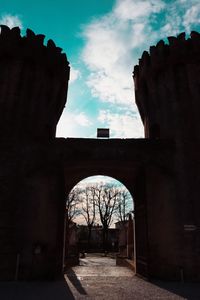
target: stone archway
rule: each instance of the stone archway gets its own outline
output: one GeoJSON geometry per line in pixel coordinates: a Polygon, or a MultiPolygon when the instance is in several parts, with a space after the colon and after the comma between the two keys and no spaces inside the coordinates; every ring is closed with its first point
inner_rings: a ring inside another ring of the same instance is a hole
{"type": "Polygon", "coordinates": [[[135,262],[135,255],[134,222],[133,218],[134,208],[134,201],[133,196],[124,184],[115,178],[108,176],[105,174],[94,174],[91,176],[84,178],[75,184],[70,192],[66,194],[66,221],[64,239],[64,265],[68,266],[72,263],[78,263],[78,252],[94,253],[99,252],[105,253],[106,251],[118,253],[119,256],[127,256],[135,262]],[[94,191],[100,192],[101,200],[106,199],[101,206],[94,191]],[[108,225],[107,229],[103,231],[103,226],[108,225]],[[105,237],[108,237],[106,245],[105,243],[105,237]],[[106,236],[102,235],[106,232],[106,236]]]}
{"type": "MultiPolygon", "coordinates": [[[[13,244],[16,239],[20,245],[12,246],[13,261],[9,260],[10,252],[5,252],[3,246],[1,249],[4,262],[4,268],[1,273],[1,278],[10,279],[14,279],[17,266],[17,255],[20,254],[20,259],[18,269],[18,279],[25,279],[54,277],[62,273],[62,259],[63,239],[65,196],[78,181],[90,175],[101,174],[105,174],[115,178],[122,182],[128,189],[137,203],[137,195],[134,195],[134,189],[137,185],[137,177],[141,170],[146,169],[150,163],[154,165],[162,165],[169,168],[168,160],[166,164],[167,151],[171,154],[170,148],[164,144],[153,141],[151,142],[143,140],[123,140],[61,139],[56,139],[50,143],[36,143],[26,146],[22,143],[13,143],[11,150],[6,146],[6,154],[13,158],[16,164],[16,168],[19,179],[16,188],[17,192],[16,203],[17,207],[13,213],[13,222],[18,225],[14,227],[12,240],[10,235],[6,235],[5,243],[14,245],[13,244]],[[45,220],[45,224],[48,223],[46,235],[43,235],[44,228],[40,229],[41,223],[39,220],[45,220]],[[38,251],[34,252],[34,247],[38,249],[39,245],[42,251],[38,251]],[[35,264],[35,254],[39,255],[35,264]],[[27,225],[27,219],[30,224],[29,231],[27,225]],[[40,267],[38,270],[37,266],[38,259],[40,267]],[[18,157],[18,162],[14,159],[18,157]],[[40,204],[43,209],[39,209],[40,204]],[[23,165],[21,162],[23,157],[23,165]]],[[[6,202],[10,211],[12,207],[11,203],[13,198],[8,202],[5,197],[5,201],[1,200],[1,205],[6,202]]],[[[8,228],[10,219],[5,217],[3,220],[8,228]]],[[[138,186],[138,195],[141,195],[143,187],[138,186]]],[[[148,272],[139,271],[141,275],[148,277],[148,272]]],[[[140,222],[137,228],[141,227],[140,233],[144,224],[140,222]]],[[[5,156],[2,150],[1,154],[2,160],[5,156]]]]}
{"type": "MultiPolygon", "coordinates": [[[[162,158],[164,152],[160,152],[162,145],[157,142],[147,145],[145,140],[126,140],[128,141],[116,140],[105,141],[103,140],[70,139],[65,142],[71,144],[69,149],[73,149],[70,158],[66,157],[63,163],[64,167],[65,185],[66,195],[80,181],[85,178],[94,175],[104,175],[112,177],[118,180],[124,184],[133,196],[135,205],[136,247],[136,256],[137,274],[143,277],[147,278],[155,274],[159,277],[160,273],[159,269],[159,265],[155,262],[155,258],[151,256],[152,245],[156,243],[153,239],[149,240],[148,224],[150,223],[154,228],[157,226],[157,218],[154,212],[154,205],[150,198],[155,197],[148,191],[148,185],[151,184],[151,164],[160,171],[162,164],[164,169],[172,166],[162,158]],[[142,146],[149,147],[149,153],[142,152],[142,146]],[[151,154],[152,150],[157,152],[157,156],[151,154]],[[151,202],[153,209],[148,209],[151,202]],[[155,264],[158,269],[155,272],[155,264]],[[101,150],[106,147],[106,151],[101,150]],[[113,154],[113,148],[115,152],[113,154]]],[[[153,192],[156,193],[156,188],[153,184],[153,192]]],[[[157,241],[159,246],[159,238],[157,235],[157,241]]],[[[165,151],[170,149],[165,148],[165,151]]],[[[156,260],[158,260],[159,254],[156,260]]]]}
{"type": "MultiPolygon", "coordinates": [[[[141,186],[139,182],[140,177],[139,175],[140,171],[137,169],[135,170],[136,174],[132,174],[130,181],[128,176],[120,176],[116,177],[119,170],[111,167],[103,168],[96,167],[87,167],[81,170],[81,167],[78,171],[78,174],[71,177],[71,181],[69,184],[69,180],[66,179],[67,182],[66,187],[67,188],[66,195],[70,192],[72,188],[73,188],[82,181],[88,177],[99,176],[99,175],[111,178],[111,177],[115,180],[119,181],[129,192],[133,201],[132,205],[135,206],[135,196],[140,203],[142,199],[141,195],[143,195],[143,190],[144,186],[141,186]],[[95,172],[95,169],[101,170],[101,174],[95,172]],[[135,189],[136,185],[137,187],[138,194],[136,194],[135,189]],[[114,175],[112,175],[115,174],[115,178],[114,175]],[[123,182],[122,180],[123,177],[123,182]]],[[[134,216],[136,216],[136,221],[134,221],[134,227],[136,222],[137,229],[138,235],[137,233],[135,237],[135,229],[132,234],[132,238],[134,258],[136,260],[135,253],[138,253],[140,254],[137,258],[137,263],[138,274],[143,277],[148,278],[148,268],[144,269],[141,268],[141,258],[144,258],[142,263],[146,262],[146,266],[148,263],[147,258],[147,254],[142,256],[144,245],[148,244],[146,239],[147,233],[146,221],[140,223],[141,217],[146,219],[146,215],[142,217],[138,208],[136,213],[134,210],[134,216]],[[136,251],[134,240],[135,240],[137,246],[137,237],[138,239],[138,248],[137,252],[136,251]]],[[[68,170],[65,171],[65,176],[67,176],[68,170]]],[[[125,170],[122,171],[125,173],[125,170]]],[[[134,263],[136,262],[134,259],[134,263]]],[[[136,206],[139,207],[139,205],[136,206]]]]}

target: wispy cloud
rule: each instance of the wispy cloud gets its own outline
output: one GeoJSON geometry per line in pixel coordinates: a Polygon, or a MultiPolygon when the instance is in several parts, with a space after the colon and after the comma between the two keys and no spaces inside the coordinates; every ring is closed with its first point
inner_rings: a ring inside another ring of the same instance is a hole
{"type": "MultiPolygon", "coordinates": [[[[199,0],[177,0],[171,1],[165,0],[117,0],[111,12],[101,17],[95,19],[84,28],[83,35],[85,39],[85,46],[82,53],[82,58],[88,69],[90,74],[86,80],[87,85],[91,91],[92,95],[100,99],[100,101],[114,104],[118,107],[126,107],[131,114],[126,114],[122,116],[116,113],[104,113],[104,120],[105,126],[111,126],[116,134],[120,136],[120,134],[131,137],[137,134],[141,137],[142,128],[139,115],[135,104],[134,97],[133,83],[131,74],[134,65],[138,63],[138,59],[144,50],[148,50],[150,46],[154,44],[159,40],[171,35],[175,35],[182,31],[188,32],[195,29],[200,23],[200,5],[199,0]]],[[[100,115],[102,119],[102,111],[100,115]]]]}
{"type": "Polygon", "coordinates": [[[133,83],[132,80],[131,75],[134,63],[136,63],[136,56],[134,57],[133,52],[145,44],[147,40],[153,39],[155,34],[150,35],[151,31],[148,27],[149,22],[148,19],[151,14],[159,12],[165,5],[163,1],[159,0],[144,1],[136,0],[125,0],[117,2],[111,13],[94,21],[85,27],[84,34],[86,44],[82,54],[83,60],[87,66],[91,73],[87,81],[87,83],[93,95],[100,98],[103,101],[121,104],[133,105],[134,101],[133,83]]]}
{"type": "Polygon", "coordinates": [[[104,125],[106,124],[110,129],[111,137],[116,138],[122,137],[127,138],[134,138],[143,137],[144,133],[143,131],[143,127],[141,126],[141,122],[137,115],[129,112],[123,113],[124,114],[118,113],[113,113],[112,111],[106,110],[101,110],[99,114],[98,120],[104,125]]]}
{"type": "Polygon", "coordinates": [[[85,114],[84,112],[77,112],[79,113],[73,112],[75,113],[65,111],[62,116],[58,124],[56,134],[57,137],[80,137],[82,129],[85,128],[86,128],[93,124],[85,114]]]}
{"type": "Polygon", "coordinates": [[[79,114],[74,116],[74,119],[76,123],[82,126],[86,126],[86,127],[91,125],[91,122],[86,115],[82,112],[80,113],[79,114]]]}
{"type": "Polygon", "coordinates": [[[195,4],[187,9],[186,14],[185,12],[183,23],[186,30],[187,31],[189,32],[191,27],[194,23],[199,24],[200,24],[200,3],[196,3],[198,4],[195,4]]]}
{"type": "Polygon", "coordinates": [[[7,25],[9,28],[18,27],[21,29],[23,29],[22,21],[21,20],[19,16],[17,15],[5,14],[1,16],[0,20],[0,24],[7,25]]]}
{"type": "Polygon", "coordinates": [[[77,69],[72,66],[70,66],[70,79],[69,83],[71,84],[77,80],[77,79],[81,77],[81,73],[80,70],[77,69]]]}
{"type": "Polygon", "coordinates": [[[114,12],[117,18],[127,21],[128,20],[134,20],[134,21],[139,18],[147,17],[151,14],[161,12],[159,11],[165,7],[165,5],[164,1],[158,0],[157,1],[153,0],[126,0],[117,0],[116,7],[115,5],[114,12]]]}
{"type": "Polygon", "coordinates": [[[171,35],[176,35],[181,32],[184,31],[189,34],[191,30],[196,30],[198,25],[200,24],[200,5],[199,0],[174,0],[176,1],[169,2],[166,7],[162,20],[162,25],[158,30],[158,34],[159,38],[164,38],[171,35]]]}
{"type": "Polygon", "coordinates": [[[112,183],[119,186],[123,186],[121,182],[113,178],[108,176],[98,175],[96,176],[92,176],[88,177],[83,180],[79,182],[79,185],[84,187],[85,186],[89,184],[99,184],[104,183],[102,184],[108,183],[112,183]]]}

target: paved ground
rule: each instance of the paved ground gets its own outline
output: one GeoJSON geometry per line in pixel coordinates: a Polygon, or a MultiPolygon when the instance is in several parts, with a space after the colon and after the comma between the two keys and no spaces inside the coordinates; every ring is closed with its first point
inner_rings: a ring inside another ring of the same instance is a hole
{"type": "Polygon", "coordinates": [[[122,267],[115,266],[115,260],[111,258],[98,256],[99,257],[89,256],[81,260],[81,265],[70,269],[65,275],[65,279],[55,282],[0,282],[0,300],[83,300],[144,300],[166,300],[177,299],[200,300],[200,284],[189,284],[162,282],[157,282],[151,283],[138,278],[129,269],[122,267]]]}
{"type": "Polygon", "coordinates": [[[179,283],[165,283],[159,282],[151,283],[143,280],[135,276],[132,271],[124,267],[116,266],[115,260],[107,257],[95,256],[91,255],[81,260],[81,266],[74,267],[66,273],[65,277],[75,299],[82,300],[90,299],[99,300],[138,300],[142,299],[151,300],[156,300],[185,299],[196,300],[200,299],[200,286],[196,284],[190,285],[179,283]]]}

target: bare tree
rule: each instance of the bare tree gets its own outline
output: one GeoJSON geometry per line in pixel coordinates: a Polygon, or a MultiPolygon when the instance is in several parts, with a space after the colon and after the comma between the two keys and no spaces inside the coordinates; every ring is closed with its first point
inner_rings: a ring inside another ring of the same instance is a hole
{"type": "Polygon", "coordinates": [[[133,212],[132,211],[131,207],[132,207],[131,203],[132,199],[131,195],[127,189],[123,188],[119,190],[119,192],[116,207],[115,213],[118,220],[119,222],[120,220],[122,224],[124,224],[126,220],[127,221],[129,217],[129,213],[133,212]]]}
{"type": "Polygon", "coordinates": [[[64,233],[65,239],[64,237],[65,249],[65,256],[68,257],[69,255],[69,241],[71,233],[70,226],[72,223],[75,217],[79,215],[81,213],[80,208],[80,199],[79,197],[80,193],[80,189],[78,188],[73,188],[69,194],[66,200],[66,204],[65,223],[65,228],[64,233]]]}
{"type": "Polygon", "coordinates": [[[80,195],[82,204],[82,210],[81,214],[82,214],[86,222],[88,229],[88,250],[90,247],[90,245],[92,228],[94,225],[96,215],[95,202],[95,191],[92,186],[87,185],[84,189],[83,188],[80,195]]]}
{"type": "Polygon", "coordinates": [[[113,214],[116,208],[117,200],[118,200],[119,190],[115,185],[107,184],[101,184],[93,187],[93,188],[95,192],[95,201],[98,211],[101,223],[102,223],[103,229],[103,245],[104,251],[107,251],[108,239],[108,229],[110,226],[112,222],[113,218],[113,214]]]}
{"type": "Polygon", "coordinates": [[[88,229],[88,242],[87,240],[88,250],[90,247],[92,227],[94,226],[95,222],[99,221],[102,225],[102,229],[103,247],[104,251],[108,251],[108,230],[114,218],[119,220],[125,222],[131,209],[130,200],[132,199],[130,193],[124,188],[118,186],[115,184],[102,183],[98,184],[87,184],[89,185],[74,188],[70,193],[68,197],[66,205],[67,213],[67,219],[68,225],[79,213],[83,216],[86,222],[88,229]]]}
{"type": "Polygon", "coordinates": [[[66,214],[68,221],[68,222],[72,222],[77,215],[80,215],[81,212],[80,207],[80,199],[81,189],[76,187],[77,188],[73,188],[69,194],[66,201],[66,214]]]}

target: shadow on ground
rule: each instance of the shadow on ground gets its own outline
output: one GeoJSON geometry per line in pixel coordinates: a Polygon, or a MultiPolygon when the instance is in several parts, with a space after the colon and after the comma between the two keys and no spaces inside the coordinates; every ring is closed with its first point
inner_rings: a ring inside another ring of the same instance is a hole
{"type": "Polygon", "coordinates": [[[76,290],[82,295],[87,295],[87,294],[81,283],[76,274],[71,267],[66,273],[66,275],[69,280],[73,285],[76,290]]]}
{"type": "Polygon", "coordinates": [[[184,298],[188,300],[200,300],[200,284],[198,283],[191,283],[173,282],[169,282],[161,281],[155,280],[157,281],[152,281],[151,283],[159,287],[177,295],[184,298]]]}
{"type": "Polygon", "coordinates": [[[37,281],[33,282],[1,282],[0,285],[0,299],[3,300],[56,300],[54,299],[63,300],[73,300],[75,299],[68,286],[67,282],[63,279],[62,280],[56,281],[45,281],[41,282],[37,281]]]}

